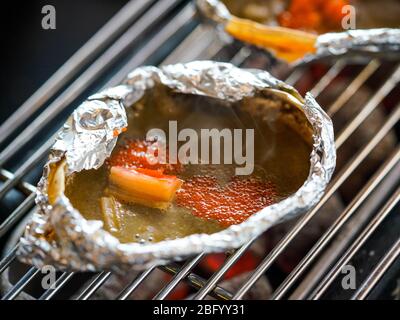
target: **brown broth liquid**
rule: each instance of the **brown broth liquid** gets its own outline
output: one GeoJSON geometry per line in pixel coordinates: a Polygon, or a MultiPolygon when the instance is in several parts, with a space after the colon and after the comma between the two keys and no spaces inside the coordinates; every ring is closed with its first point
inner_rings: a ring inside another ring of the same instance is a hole
{"type": "MultiPolygon", "coordinates": [[[[297,191],[307,178],[309,172],[310,142],[311,136],[304,138],[283,119],[287,113],[292,118],[291,112],[296,108],[278,100],[267,100],[259,98],[229,104],[216,99],[172,93],[160,87],[148,92],[145,97],[128,109],[129,130],[120,136],[118,142],[122,144],[125,139],[144,139],[148,130],[158,127],[168,133],[168,121],[173,120],[177,121],[178,129],[191,128],[195,130],[216,128],[220,130],[224,128],[239,129],[250,128],[255,130],[255,166],[254,175],[274,184],[278,195],[276,201],[281,200],[297,191]]],[[[179,238],[196,233],[212,234],[225,228],[217,222],[196,217],[187,209],[179,207],[174,203],[165,211],[134,204],[122,204],[122,219],[120,229],[110,232],[124,243],[154,241],[179,238]]],[[[67,178],[66,193],[72,204],[87,220],[103,220],[99,199],[104,196],[108,181],[108,168],[104,165],[101,169],[79,172],[67,178]]],[[[213,175],[222,185],[230,180],[234,174],[235,165],[213,165],[188,165],[179,177],[184,180],[197,175],[213,175]]],[[[298,126],[309,126],[303,114],[295,111],[301,122],[298,126]]]]}

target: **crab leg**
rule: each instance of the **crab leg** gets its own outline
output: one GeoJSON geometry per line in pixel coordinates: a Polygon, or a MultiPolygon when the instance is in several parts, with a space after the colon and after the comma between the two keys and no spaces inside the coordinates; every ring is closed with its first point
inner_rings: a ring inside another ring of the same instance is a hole
{"type": "Polygon", "coordinates": [[[162,209],[166,209],[170,204],[174,198],[176,191],[181,187],[182,181],[175,176],[165,175],[161,172],[157,170],[143,169],[130,169],[122,167],[112,167],[110,173],[110,185],[107,192],[122,201],[130,203],[138,203],[147,206],[162,209]]]}
{"type": "Polygon", "coordinates": [[[282,27],[269,26],[232,16],[225,28],[225,30],[234,37],[244,42],[252,44],[274,52],[276,56],[289,62],[292,62],[303,57],[305,55],[315,53],[315,44],[317,37],[317,35],[310,33],[282,27]]]}

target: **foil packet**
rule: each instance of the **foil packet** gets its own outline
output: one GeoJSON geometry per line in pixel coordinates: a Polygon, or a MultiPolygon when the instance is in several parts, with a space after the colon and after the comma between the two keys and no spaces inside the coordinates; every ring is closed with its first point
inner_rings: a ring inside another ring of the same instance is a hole
{"type": "Polygon", "coordinates": [[[196,61],[190,63],[165,66],[159,68],[148,66],[138,68],[129,74],[122,84],[91,96],[76,109],[59,132],[44,169],[43,175],[38,185],[36,202],[39,208],[27,226],[21,238],[17,254],[21,261],[40,267],[44,265],[52,265],[61,270],[97,271],[106,269],[121,272],[129,270],[142,270],[151,266],[164,264],[171,260],[180,260],[202,252],[218,252],[239,247],[278,223],[292,218],[307,211],[318,202],[332,176],[336,161],[336,155],[332,122],[309,92],[303,99],[294,88],[273,77],[266,71],[251,69],[240,69],[230,64],[210,61],[196,61]],[[284,94],[293,101],[304,114],[312,129],[313,146],[310,156],[310,168],[308,177],[302,186],[294,194],[283,200],[265,208],[241,223],[212,234],[195,234],[181,238],[153,243],[122,243],[103,228],[103,221],[87,220],[73,206],[65,195],[61,193],[52,206],[49,201],[48,189],[51,167],[62,162],[66,162],[68,169],[67,174],[100,167],[110,155],[117,142],[118,136],[127,126],[127,109],[157,85],[162,85],[178,93],[204,96],[233,102],[265,92],[272,92],[284,94]]]}
{"type": "MultiPolygon", "coordinates": [[[[327,57],[334,57],[349,54],[364,54],[375,55],[373,54],[386,55],[395,54],[397,57],[400,50],[400,29],[390,28],[377,28],[375,29],[359,29],[349,30],[342,32],[334,32],[322,34],[317,37],[315,44],[315,53],[306,55],[302,58],[293,62],[296,65],[327,57]]],[[[226,25],[233,15],[229,11],[225,4],[218,0],[197,0],[196,3],[198,10],[203,17],[217,25],[221,30],[226,25]]]]}

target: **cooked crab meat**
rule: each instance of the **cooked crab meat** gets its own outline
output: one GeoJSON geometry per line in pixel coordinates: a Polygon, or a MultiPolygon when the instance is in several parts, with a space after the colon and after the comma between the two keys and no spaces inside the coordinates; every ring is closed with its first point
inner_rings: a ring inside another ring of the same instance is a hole
{"type": "Polygon", "coordinates": [[[151,207],[162,209],[166,209],[171,203],[175,196],[175,194],[182,184],[183,181],[174,176],[164,175],[161,171],[141,168],[131,169],[120,167],[112,167],[110,171],[110,184],[107,192],[123,202],[132,203],[136,203],[151,207]]]}

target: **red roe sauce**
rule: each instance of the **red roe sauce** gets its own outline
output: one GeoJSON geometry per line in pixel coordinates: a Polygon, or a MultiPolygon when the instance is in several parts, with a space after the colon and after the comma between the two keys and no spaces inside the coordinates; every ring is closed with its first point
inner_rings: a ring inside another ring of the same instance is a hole
{"type": "MultiPolygon", "coordinates": [[[[155,141],[127,139],[124,144],[120,146],[114,151],[112,155],[107,161],[107,163],[110,167],[115,166],[129,168],[141,168],[160,171],[161,173],[170,174],[175,174],[181,172],[182,168],[182,164],[168,164],[168,157],[167,155],[167,163],[151,163],[149,150],[152,148],[156,148],[156,142],[155,141]]],[[[156,149],[154,151],[154,155],[156,158],[158,154],[156,149]]],[[[168,151],[167,151],[166,151],[168,156],[168,151]]]]}
{"type": "Polygon", "coordinates": [[[176,201],[178,205],[190,209],[194,215],[206,219],[217,220],[222,226],[228,226],[241,223],[250,216],[263,208],[276,202],[276,190],[273,184],[254,177],[248,178],[242,178],[234,177],[226,186],[221,186],[215,177],[205,176],[196,176],[184,182],[181,189],[177,192],[176,201]]]}
{"type": "MultiPolygon", "coordinates": [[[[241,223],[250,216],[263,208],[276,202],[277,195],[275,186],[270,182],[262,180],[256,177],[233,177],[230,182],[222,187],[214,176],[195,176],[183,182],[182,188],[177,191],[176,200],[177,205],[189,209],[194,215],[207,220],[216,220],[223,226],[228,226],[241,223]]],[[[111,167],[114,166],[143,170],[143,173],[158,177],[158,173],[152,170],[158,171],[160,177],[166,174],[171,175],[175,175],[183,171],[183,164],[168,164],[160,163],[152,164],[148,161],[150,153],[147,151],[154,146],[155,141],[137,140],[129,140],[127,139],[124,144],[118,147],[107,161],[107,165],[111,167]]],[[[156,150],[153,155],[157,156],[156,150]]]]}

